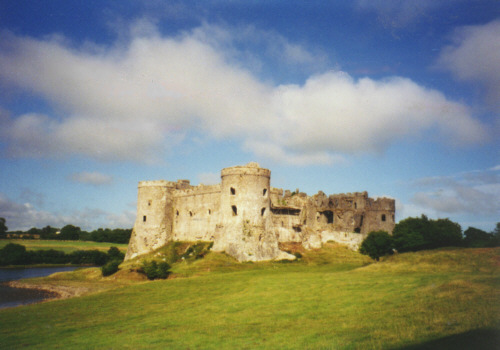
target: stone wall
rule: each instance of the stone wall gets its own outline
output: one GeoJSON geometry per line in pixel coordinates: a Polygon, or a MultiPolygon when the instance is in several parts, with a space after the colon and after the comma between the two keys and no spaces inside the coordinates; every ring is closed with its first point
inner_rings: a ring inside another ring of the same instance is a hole
{"type": "Polygon", "coordinates": [[[221,171],[221,184],[209,186],[191,186],[188,180],[168,181],[147,181],[139,183],[137,217],[127,253],[126,260],[148,252],[166,244],[169,240],[186,241],[214,241],[214,251],[224,251],[242,261],[256,261],[292,257],[278,249],[278,242],[301,242],[306,249],[317,248],[323,243],[332,240],[346,245],[356,250],[368,233],[377,230],[384,230],[392,233],[394,226],[395,200],[387,198],[370,199],[367,192],[361,192],[332,195],[328,196],[321,191],[311,197],[297,189],[293,192],[271,187],[270,182],[271,173],[268,169],[260,168],[257,163],[250,163],[244,166],[226,168],[221,171]]]}

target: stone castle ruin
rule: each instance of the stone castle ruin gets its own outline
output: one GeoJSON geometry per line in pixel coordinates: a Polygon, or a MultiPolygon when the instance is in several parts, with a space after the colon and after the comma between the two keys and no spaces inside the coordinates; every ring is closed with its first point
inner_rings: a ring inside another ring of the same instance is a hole
{"type": "Polygon", "coordinates": [[[279,249],[280,243],[289,243],[302,244],[306,249],[319,248],[323,242],[334,241],[346,245],[356,250],[369,232],[382,229],[391,233],[395,225],[395,200],[387,198],[369,199],[367,192],[340,194],[327,196],[321,191],[311,197],[303,193],[270,187],[270,170],[261,167],[256,163],[250,163],[244,166],[238,166],[221,169],[221,184],[191,186],[189,180],[167,181],[140,181],[138,187],[137,216],[125,259],[130,259],[142,254],[148,253],[164,245],[170,241],[213,241],[213,251],[223,251],[241,261],[257,261],[277,259],[293,259],[293,256],[279,249]]]}

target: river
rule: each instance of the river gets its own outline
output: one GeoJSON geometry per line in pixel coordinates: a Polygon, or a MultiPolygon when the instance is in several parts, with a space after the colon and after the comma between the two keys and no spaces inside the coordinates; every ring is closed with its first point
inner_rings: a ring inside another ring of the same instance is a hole
{"type": "Polygon", "coordinates": [[[29,304],[39,302],[46,299],[56,297],[57,294],[50,292],[32,289],[14,288],[7,286],[4,282],[27,278],[40,277],[47,276],[56,272],[67,271],[71,271],[76,269],[79,267],[38,267],[34,268],[0,268],[0,309],[10,307],[29,304]]]}

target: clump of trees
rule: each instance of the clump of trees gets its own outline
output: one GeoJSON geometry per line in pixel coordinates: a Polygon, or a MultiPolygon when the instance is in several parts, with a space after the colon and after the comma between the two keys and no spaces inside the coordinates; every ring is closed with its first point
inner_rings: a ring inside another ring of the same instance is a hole
{"type": "Polygon", "coordinates": [[[32,228],[26,231],[15,231],[7,232],[6,220],[4,218],[0,218],[0,238],[6,238],[7,234],[22,237],[23,239],[40,237],[40,239],[55,240],[75,240],[88,241],[103,242],[125,244],[129,242],[132,231],[132,229],[123,229],[119,228],[115,229],[103,228],[88,232],[80,229],[80,227],[72,225],[66,225],[60,229],[49,226],[40,229],[38,228],[32,228]]]}
{"type": "Polygon", "coordinates": [[[92,265],[101,266],[105,264],[109,261],[118,260],[123,261],[124,255],[115,247],[111,247],[107,253],[97,250],[77,250],[70,253],[66,253],[52,249],[44,250],[26,250],[25,246],[13,243],[9,243],[0,250],[0,266],[15,265],[51,264],[63,264],[86,265],[92,265]]]}
{"type": "Polygon", "coordinates": [[[491,247],[500,246],[500,223],[497,223],[495,230],[491,234],[477,228],[469,227],[462,235],[462,230],[460,225],[448,219],[441,219],[433,220],[423,215],[421,217],[409,218],[403,220],[396,224],[391,237],[387,232],[383,231],[370,232],[361,245],[360,252],[371,257],[376,260],[383,256],[392,254],[394,250],[400,252],[406,252],[440,248],[449,246],[466,247],[491,247]]]}

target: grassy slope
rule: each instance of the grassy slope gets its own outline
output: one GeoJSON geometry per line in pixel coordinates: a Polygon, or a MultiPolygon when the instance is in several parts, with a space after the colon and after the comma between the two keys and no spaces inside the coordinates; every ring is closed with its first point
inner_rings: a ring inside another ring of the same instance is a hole
{"type": "Polygon", "coordinates": [[[107,243],[84,241],[70,241],[48,240],[33,240],[11,239],[7,239],[5,240],[0,240],[0,248],[2,248],[9,243],[13,243],[18,244],[25,246],[27,250],[33,250],[52,249],[62,251],[69,253],[76,250],[90,250],[95,249],[103,251],[107,251],[110,247],[114,246],[125,252],[127,248],[128,244],[107,243]]]}
{"type": "MultiPolygon", "coordinates": [[[[397,348],[450,336],[447,345],[454,346],[460,334],[481,329],[491,336],[490,328],[499,328],[500,296],[498,292],[500,249],[461,249],[402,254],[368,266],[364,257],[340,247],[330,245],[324,249],[307,253],[299,263],[238,264],[223,254],[210,254],[204,259],[176,265],[173,269],[177,274],[192,277],[140,283],[81,297],[0,311],[0,348],[157,348],[298,349],[341,348],[378,349],[397,348]]],[[[477,349],[492,339],[484,337],[474,342],[477,349]]]]}

